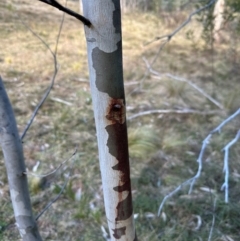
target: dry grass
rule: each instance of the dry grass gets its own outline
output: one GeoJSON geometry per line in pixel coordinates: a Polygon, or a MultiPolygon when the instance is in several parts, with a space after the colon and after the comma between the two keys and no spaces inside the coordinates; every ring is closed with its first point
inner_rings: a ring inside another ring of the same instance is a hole
{"type": "MultiPolygon", "coordinates": [[[[134,203],[134,211],[139,214],[136,223],[139,240],[173,240],[178,241],[207,240],[214,214],[216,219],[212,240],[239,240],[239,217],[238,213],[239,203],[239,164],[240,148],[236,145],[231,152],[230,169],[231,173],[230,184],[230,204],[223,204],[223,194],[220,189],[224,179],[222,175],[223,157],[221,150],[225,144],[233,138],[239,125],[239,120],[234,121],[224,129],[221,135],[214,137],[204,159],[204,168],[201,178],[190,196],[183,190],[168,202],[161,217],[156,217],[158,207],[163,197],[183,181],[192,176],[197,169],[196,160],[200,150],[202,141],[206,135],[230,113],[239,107],[239,44],[235,43],[234,50],[227,42],[218,46],[213,50],[200,39],[201,28],[198,23],[194,22],[179,33],[161,52],[153,68],[162,73],[169,73],[186,78],[192,81],[225,106],[225,110],[215,115],[172,114],[150,115],[137,118],[128,123],[134,203]],[[196,231],[198,217],[203,223],[196,231]],[[212,209],[214,198],[217,198],[216,209],[212,209]],[[189,31],[194,31],[193,35],[189,39],[189,31]]],[[[88,74],[85,39],[82,25],[71,17],[66,16],[58,47],[58,62],[61,67],[54,87],[49,98],[40,111],[24,142],[26,165],[30,171],[39,160],[38,173],[47,173],[72,155],[76,147],[78,148],[71,180],[62,197],[39,219],[39,226],[44,240],[82,240],[87,241],[102,240],[101,225],[107,228],[107,224],[104,211],[94,123],[88,80],[88,74]],[[64,100],[67,104],[57,102],[58,99],[64,100]],[[77,194],[81,190],[81,199],[77,194]]],[[[34,108],[49,84],[53,71],[53,61],[49,52],[39,40],[27,30],[22,21],[30,27],[54,49],[62,14],[38,1],[29,2],[25,0],[5,1],[0,2],[0,31],[1,39],[0,58],[1,74],[14,108],[20,132],[22,131],[34,108]]],[[[123,33],[124,71],[128,109],[128,115],[147,110],[190,108],[206,111],[216,109],[215,105],[187,85],[167,78],[157,79],[149,74],[143,79],[146,69],[143,56],[150,62],[156,56],[160,41],[144,47],[144,44],[156,36],[167,34],[177,27],[181,20],[171,22],[171,26],[156,15],[139,13],[123,15],[123,33]]],[[[36,214],[57,194],[65,179],[66,167],[71,166],[69,161],[46,190],[36,185],[30,176],[33,205],[36,214]]],[[[1,159],[0,192],[0,227],[13,222],[13,216],[8,193],[7,179],[1,159]]],[[[0,240],[18,240],[17,230],[13,227],[0,234],[0,240]]],[[[68,7],[78,10],[78,3],[70,1],[68,7]]],[[[231,30],[225,34],[231,39],[231,30]]],[[[182,18],[188,14],[183,12],[182,18]]]]}

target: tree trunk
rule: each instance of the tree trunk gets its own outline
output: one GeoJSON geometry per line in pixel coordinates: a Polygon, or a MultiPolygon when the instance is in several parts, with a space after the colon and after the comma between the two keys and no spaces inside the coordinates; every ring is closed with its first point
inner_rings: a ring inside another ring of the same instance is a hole
{"type": "Polygon", "coordinates": [[[91,28],[85,27],[85,31],[87,43],[88,59],[91,91],[93,102],[94,113],[97,133],[100,166],[102,178],[105,208],[111,239],[121,241],[126,240],[130,241],[137,240],[134,226],[132,201],[130,175],[126,118],[126,107],[123,82],[122,49],[121,18],[120,0],[83,0],[83,8],[84,16],[90,20],[92,24],[91,28]]]}
{"type": "Polygon", "coordinates": [[[14,115],[13,111],[2,81],[0,76],[0,144],[2,148],[4,157],[5,164],[7,172],[8,179],[11,198],[12,202],[16,221],[16,225],[19,231],[23,241],[42,241],[34,218],[32,212],[27,180],[26,171],[24,160],[22,144],[19,136],[14,115]]]}
{"type": "Polygon", "coordinates": [[[221,33],[220,35],[221,28],[223,24],[224,20],[224,16],[225,0],[217,0],[216,4],[215,5],[213,14],[214,18],[214,27],[213,31],[214,37],[215,42],[220,43],[221,41],[221,33]]]}

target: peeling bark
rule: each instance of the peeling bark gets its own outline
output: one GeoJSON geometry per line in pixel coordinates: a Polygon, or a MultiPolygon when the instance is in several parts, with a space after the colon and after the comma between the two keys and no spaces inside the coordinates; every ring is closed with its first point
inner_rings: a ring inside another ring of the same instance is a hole
{"type": "Polygon", "coordinates": [[[121,12],[119,0],[83,0],[83,9],[84,15],[91,21],[92,25],[90,28],[85,28],[87,44],[91,91],[92,96],[98,143],[100,167],[102,178],[104,196],[105,208],[111,239],[121,241],[126,240],[130,241],[137,240],[134,226],[132,202],[128,147],[125,100],[123,77],[122,54],[121,12]]]}
{"type": "Polygon", "coordinates": [[[22,144],[19,136],[14,115],[13,111],[2,81],[0,76],[0,144],[2,148],[4,157],[5,164],[7,172],[9,186],[12,204],[16,221],[16,225],[18,229],[23,241],[42,241],[41,237],[38,231],[37,225],[33,216],[28,188],[28,185],[24,160],[22,144]]]}

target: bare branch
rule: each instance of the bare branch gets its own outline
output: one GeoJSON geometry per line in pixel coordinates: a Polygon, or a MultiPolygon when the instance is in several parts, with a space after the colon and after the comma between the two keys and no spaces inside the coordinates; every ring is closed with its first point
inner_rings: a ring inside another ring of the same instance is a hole
{"type": "Polygon", "coordinates": [[[211,228],[209,234],[208,241],[211,241],[213,230],[215,223],[216,214],[215,216],[216,204],[217,199],[215,196],[213,207],[213,215],[211,228]]]}
{"type": "Polygon", "coordinates": [[[49,98],[53,101],[54,101],[70,106],[74,105],[73,104],[67,101],[63,100],[59,98],[53,97],[49,98]]]}
{"type": "Polygon", "coordinates": [[[202,158],[205,151],[205,149],[208,144],[211,137],[211,134],[209,134],[205,139],[202,146],[201,151],[197,160],[198,164],[198,170],[194,177],[193,177],[182,183],[175,189],[172,192],[165,196],[161,203],[159,207],[158,214],[158,216],[160,216],[162,209],[166,201],[173,196],[178,192],[184,187],[188,185],[190,185],[189,191],[189,195],[191,193],[193,186],[198,178],[200,177],[202,169],[202,158]]]}
{"type": "Polygon", "coordinates": [[[90,28],[92,24],[91,23],[88,19],[81,15],[65,7],[60,4],[55,0],[38,0],[40,1],[50,5],[54,7],[55,8],[59,9],[60,11],[64,11],[63,12],[68,14],[76,18],[82,22],[82,23],[90,28]]]}
{"type": "MultiPolygon", "coordinates": [[[[144,74],[144,75],[140,81],[139,83],[140,83],[138,87],[137,87],[132,91],[131,91],[130,95],[131,94],[140,89],[142,89],[143,83],[146,79],[147,78],[149,73],[149,69],[147,69],[144,74]]],[[[150,66],[151,64],[151,66],[155,63],[161,52],[161,51],[167,43],[167,41],[164,41],[160,46],[156,54],[151,62],[150,66]]]]}
{"type": "Polygon", "coordinates": [[[21,136],[21,141],[24,138],[33,121],[39,110],[47,98],[53,87],[58,71],[57,53],[59,40],[62,29],[65,16],[65,14],[63,14],[61,23],[59,29],[55,47],[55,51],[53,52],[49,45],[37,34],[27,25],[22,21],[22,24],[35,36],[41,41],[50,52],[53,58],[54,64],[54,71],[51,82],[48,88],[40,101],[36,107],[23,132],[21,136]]]}
{"type": "Polygon", "coordinates": [[[221,188],[221,190],[225,190],[225,203],[228,203],[228,191],[229,171],[229,161],[228,163],[229,155],[229,150],[231,146],[232,146],[239,140],[240,136],[240,130],[239,130],[236,135],[234,139],[227,144],[223,149],[224,153],[225,151],[224,158],[224,166],[223,171],[225,174],[225,180],[221,188]]]}
{"type": "Polygon", "coordinates": [[[29,175],[41,178],[45,178],[52,179],[56,175],[58,170],[66,163],[70,160],[71,160],[74,155],[75,157],[75,155],[77,151],[77,148],[74,153],[71,156],[71,157],[61,163],[60,164],[59,166],[52,171],[46,174],[36,174],[32,172],[27,172],[24,174],[29,175]]]}
{"type": "Polygon", "coordinates": [[[145,59],[147,58],[143,58],[144,61],[148,68],[149,72],[153,74],[160,79],[161,79],[161,76],[165,76],[175,80],[178,81],[185,82],[189,85],[196,90],[205,97],[211,102],[219,108],[222,109],[224,109],[223,105],[221,104],[216,100],[209,95],[203,90],[195,84],[191,82],[191,81],[181,77],[173,75],[169,73],[164,73],[162,74],[157,71],[153,70],[151,66],[147,60],[145,59]]]}
{"type": "Polygon", "coordinates": [[[141,112],[133,115],[127,118],[127,120],[131,120],[136,118],[139,117],[147,115],[156,114],[191,114],[208,115],[212,115],[220,112],[215,110],[211,111],[202,111],[189,109],[177,110],[172,109],[168,110],[160,109],[158,110],[150,110],[141,112]]]}
{"type": "Polygon", "coordinates": [[[180,81],[185,82],[190,85],[190,86],[196,90],[209,100],[211,102],[215,105],[221,109],[224,109],[223,105],[221,104],[209,95],[203,90],[199,87],[190,81],[184,78],[172,75],[172,74],[167,73],[165,74],[164,75],[172,79],[180,81]]]}
{"type": "Polygon", "coordinates": [[[240,114],[240,107],[237,111],[225,120],[210,133],[220,132],[218,133],[220,133],[223,126],[225,125],[233,119],[238,115],[240,114]]]}
{"type": "MultiPolygon", "coordinates": [[[[220,132],[221,128],[238,115],[240,114],[240,107],[237,111],[225,120],[218,126],[213,130],[210,133],[204,140],[202,146],[199,156],[197,160],[198,164],[198,170],[194,177],[191,178],[181,184],[175,189],[172,192],[165,196],[161,203],[159,207],[158,214],[159,217],[160,215],[163,207],[166,201],[174,195],[179,191],[185,186],[190,184],[189,192],[187,193],[191,194],[194,185],[198,178],[200,177],[202,169],[203,156],[206,148],[209,143],[211,138],[214,133],[219,132],[220,132]]],[[[228,164],[228,151],[231,146],[237,142],[240,137],[240,130],[239,130],[235,138],[225,146],[223,150],[225,151],[224,163],[225,181],[223,185],[222,184],[222,189],[225,189],[225,201],[227,204],[228,200],[228,179],[229,175],[228,164]]]]}
{"type": "MultiPolygon", "coordinates": [[[[75,155],[77,151],[77,148],[75,151],[69,159],[65,161],[65,162],[69,160],[74,156],[75,156],[75,158],[74,158],[70,167],[69,173],[68,173],[65,181],[60,191],[56,197],[48,203],[46,207],[37,215],[35,219],[36,221],[51,207],[53,203],[55,203],[59,198],[65,189],[68,182],[72,174],[73,168],[73,166],[75,162],[76,156],[75,155]]],[[[56,168],[57,171],[59,169],[61,165],[60,165],[57,170],[56,168]]]]}
{"type": "Polygon", "coordinates": [[[168,42],[172,39],[172,37],[175,35],[182,29],[191,21],[193,16],[208,8],[216,2],[216,0],[213,0],[209,1],[209,3],[202,7],[196,10],[190,14],[186,20],[171,33],[169,34],[158,37],[155,37],[155,39],[146,43],[145,45],[148,45],[154,42],[162,39],[166,39],[167,43],[168,42]]]}

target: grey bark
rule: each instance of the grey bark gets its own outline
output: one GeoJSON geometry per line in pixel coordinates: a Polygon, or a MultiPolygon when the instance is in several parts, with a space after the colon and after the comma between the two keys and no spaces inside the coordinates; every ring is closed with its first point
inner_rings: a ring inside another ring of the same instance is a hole
{"type": "Polygon", "coordinates": [[[10,194],[15,216],[16,224],[23,241],[42,241],[41,237],[39,233],[37,225],[33,216],[32,211],[28,187],[28,185],[24,160],[22,144],[19,135],[13,111],[8,97],[4,87],[2,80],[0,76],[0,144],[2,148],[8,179],[10,194]]]}
{"type": "Polygon", "coordinates": [[[85,30],[87,45],[90,82],[91,90],[97,134],[100,166],[102,178],[105,208],[111,239],[121,241],[130,241],[137,240],[134,224],[132,202],[129,161],[126,116],[126,107],[123,80],[122,51],[121,12],[119,0],[83,0],[83,8],[84,16],[89,19],[92,25],[89,29],[86,25],[85,30]]]}

